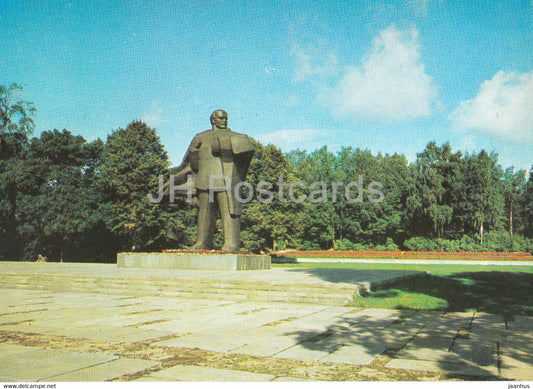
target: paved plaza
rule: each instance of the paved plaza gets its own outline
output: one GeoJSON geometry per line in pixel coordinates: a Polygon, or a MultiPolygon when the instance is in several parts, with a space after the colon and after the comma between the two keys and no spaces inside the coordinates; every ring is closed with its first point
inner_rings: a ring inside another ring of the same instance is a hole
{"type": "Polygon", "coordinates": [[[498,315],[469,312],[435,312],[408,310],[367,309],[321,304],[258,301],[226,298],[211,299],[188,297],[138,296],[127,293],[105,293],[33,290],[21,285],[17,288],[0,287],[0,382],[38,381],[244,381],[363,380],[460,379],[465,380],[492,379],[533,380],[533,318],[518,316],[511,322],[498,315]]]}

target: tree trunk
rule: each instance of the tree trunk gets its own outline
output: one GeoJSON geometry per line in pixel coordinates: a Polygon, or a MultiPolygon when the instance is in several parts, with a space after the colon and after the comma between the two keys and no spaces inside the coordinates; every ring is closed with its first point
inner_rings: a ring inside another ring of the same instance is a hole
{"type": "Polygon", "coordinates": [[[483,231],[484,233],[483,223],[481,223],[480,228],[480,233],[479,231],[480,237],[480,245],[483,246],[483,231]]]}
{"type": "Polygon", "coordinates": [[[513,202],[510,203],[509,221],[509,230],[511,237],[513,234],[513,202]]]}

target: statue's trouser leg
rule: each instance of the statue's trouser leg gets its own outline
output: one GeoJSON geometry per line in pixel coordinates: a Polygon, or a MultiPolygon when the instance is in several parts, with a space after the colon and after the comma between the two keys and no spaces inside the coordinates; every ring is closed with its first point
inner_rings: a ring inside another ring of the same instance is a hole
{"type": "Polygon", "coordinates": [[[240,247],[240,216],[230,214],[229,208],[228,195],[226,191],[217,193],[217,202],[220,210],[222,225],[223,223],[224,245],[222,249],[223,251],[237,252],[240,247]]]}
{"type": "Polygon", "coordinates": [[[198,231],[197,240],[194,249],[208,249],[212,248],[212,244],[217,214],[216,202],[209,202],[209,193],[206,191],[198,191],[198,198],[199,211],[198,216],[198,231]]]}

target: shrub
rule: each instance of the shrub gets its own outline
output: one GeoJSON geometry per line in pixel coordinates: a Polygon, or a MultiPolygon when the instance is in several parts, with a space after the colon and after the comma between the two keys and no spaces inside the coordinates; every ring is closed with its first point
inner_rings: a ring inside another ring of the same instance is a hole
{"type": "Polygon", "coordinates": [[[398,245],[394,242],[392,238],[388,237],[385,244],[383,245],[377,245],[375,246],[375,250],[382,251],[395,251],[399,249],[398,245]]]}
{"type": "Polygon", "coordinates": [[[530,243],[528,239],[522,236],[518,235],[511,235],[506,231],[491,231],[485,234],[485,240],[483,246],[484,251],[507,252],[525,252],[529,251],[530,247],[530,243]]]}
{"type": "Polygon", "coordinates": [[[301,246],[300,249],[300,250],[305,251],[317,250],[321,250],[320,245],[317,243],[308,241],[304,241],[301,246]]]}
{"type": "Polygon", "coordinates": [[[354,245],[353,243],[353,250],[358,251],[364,251],[371,250],[374,248],[370,245],[363,244],[359,243],[355,243],[354,245]]]}
{"type": "Polygon", "coordinates": [[[414,237],[409,239],[404,242],[406,249],[413,251],[433,251],[456,252],[466,251],[475,252],[481,251],[490,252],[526,252],[532,250],[531,243],[528,239],[518,235],[511,236],[507,231],[489,231],[484,236],[483,247],[473,238],[464,234],[460,240],[450,240],[439,238],[434,239],[421,237],[414,237]]]}
{"type": "Polygon", "coordinates": [[[421,237],[414,237],[404,241],[404,245],[408,250],[415,251],[434,251],[435,249],[435,245],[432,240],[427,238],[421,237]]]}
{"type": "Polygon", "coordinates": [[[345,238],[341,240],[336,240],[334,244],[334,249],[337,250],[353,250],[354,245],[351,241],[346,238],[345,238]]]}

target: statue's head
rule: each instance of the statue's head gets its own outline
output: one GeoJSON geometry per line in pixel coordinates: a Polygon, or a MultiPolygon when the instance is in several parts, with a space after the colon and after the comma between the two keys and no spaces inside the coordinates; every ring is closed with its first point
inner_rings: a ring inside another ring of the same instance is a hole
{"type": "Polygon", "coordinates": [[[228,118],[228,113],[223,110],[216,110],[211,114],[210,121],[214,128],[222,129],[226,129],[227,128],[228,118]]]}

